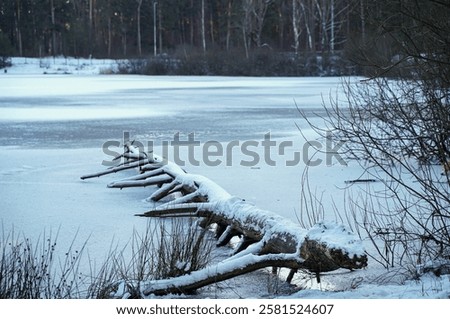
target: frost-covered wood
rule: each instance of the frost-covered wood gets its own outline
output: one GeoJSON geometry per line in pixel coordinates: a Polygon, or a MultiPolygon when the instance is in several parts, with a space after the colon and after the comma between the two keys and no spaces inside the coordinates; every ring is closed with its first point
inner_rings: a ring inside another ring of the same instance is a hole
{"type": "MultiPolygon", "coordinates": [[[[359,239],[343,226],[333,223],[319,223],[308,230],[277,214],[260,209],[242,199],[231,195],[218,185],[204,176],[187,173],[177,165],[152,154],[151,158],[143,159],[141,155],[136,156],[136,149],[130,144],[126,144],[124,157],[130,161],[119,167],[139,168],[140,174],[108,184],[109,188],[142,187],[153,185],[159,186],[150,196],[151,201],[163,203],[148,211],[137,215],[144,217],[197,217],[202,219],[202,228],[214,224],[219,246],[228,244],[232,238],[239,237],[240,241],[235,250],[235,255],[218,264],[181,277],[149,282],[143,291],[144,295],[190,292],[201,287],[265,267],[286,267],[293,270],[304,269],[317,274],[342,268],[351,269],[359,269],[367,266],[367,257],[359,239]],[[130,159],[129,152],[137,157],[134,161],[130,159]]],[[[99,173],[83,176],[83,179],[103,175],[117,171],[113,168],[99,173]]]]}
{"type": "Polygon", "coordinates": [[[147,282],[143,292],[144,295],[149,295],[184,294],[189,294],[200,288],[260,269],[274,266],[292,268],[301,268],[302,264],[300,259],[295,254],[273,255],[263,255],[247,254],[239,258],[228,261],[224,261],[192,273],[188,275],[172,278],[147,282]]]}

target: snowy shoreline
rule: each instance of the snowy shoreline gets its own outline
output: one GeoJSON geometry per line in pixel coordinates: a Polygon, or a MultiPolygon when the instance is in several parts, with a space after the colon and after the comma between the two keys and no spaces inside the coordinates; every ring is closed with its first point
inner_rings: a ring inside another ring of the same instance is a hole
{"type": "MultiPolygon", "coordinates": [[[[11,229],[36,239],[44,232],[60,230],[58,246],[67,248],[75,236],[82,242],[89,237],[88,254],[102,260],[112,242],[127,243],[133,229],[142,230],[146,227],[146,221],[132,215],[148,208],[146,189],[120,190],[105,189],[108,181],[120,179],[116,176],[84,182],[79,180],[80,175],[97,170],[105,155],[101,149],[101,142],[110,139],[120,140],[125,130],[130,130],[134,137],[143,141],[153,139],[160,141],[171,139],[176,131],[182,131],[184,139],[194,129],[201,141],[216,140],[223,144],[233,140],[261,140],[268,131],[272,131],[278,142],[293,140],[289,155],[296,151],[302,152],[305,144],[301,136],[295,134],[297,121],[295,101],[300,108],[321,109],[322,96],[327,96],[341,81],[337,78],[291,78],[155,77],[99,75],[102,71],[114,66],[115,61],[56,58],[44,61],[37,59],[13,58],[13,66],[4,74],[0,74],[0,167],[0,197],[3,203],[0,218],[6,233],[11,229]]],[[[190,172],[207,176],[232,193],[254,202],[259,207],[276,212],[296,222],[300,204],[301,179],[304,166],[270,165],[263,163],[253,169],[238,165],[213,167],[205,165],[185,167],[190,172]]],[[[371,283],[385,271],[374,263],[366,269],[343,275],[327,276],[321,286],[308,281],[312,286],[291,296],[293,298],[446,298],[450,289],[450,276],[424,276],[421,281],[381,285],[371,283]],[[365,278],[354,288],[350,288],[360,278],[365,278]]],[[[334,219],[333,206],[342,207],[348,186],[344,181],[360,176],[361,168],[355,163],[344,166],[335,163],[331,166],[321,165],[310,169],[310,181],[315,192],[323,198],[325,218],[334,219]]],[[[251,287],[232,287],[217,298],[233,298],[240,294],[246,298],[275,297],[267,292],[267,283],[259,282],[261,292],[251,287]]],[[[234,152],[233,161],[249,160],[241,152],[234,152]]],[[[287,158],[278,153],[277,163],[282,163],[287,158]]],[[[353,189],[364,186],[352,185],[353,189]]],[[[185,148],[182,155],[187,156],[185,148]]]]}

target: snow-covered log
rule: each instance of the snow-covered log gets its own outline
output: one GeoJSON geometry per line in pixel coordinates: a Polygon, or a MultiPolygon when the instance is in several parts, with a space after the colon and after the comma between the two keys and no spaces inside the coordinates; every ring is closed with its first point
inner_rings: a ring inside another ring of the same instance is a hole
{"type": "Polygon", "coordinates": [[[247,254],[239,258],[221,262],[215,265],[210,266],[198,271],[183,276],[172,278],[147,282],[146,287],[142,290],[143,295],[150,295],[185,294],[189,294],[194,292],[200,288],[260,269],[274,266],[292,268],[302,268],[302,262],[295,254],[273,255],[261,255],[247,254]]]}
{"type": "Polygon", "coordinates": [[[105,170],[97,173],[84,175],[80,177],[83,180],[106,175],[128,169],[135,168],[143,167],[152,163],[159,160],[159,157],[150,157],[145,153],[139,152],[138,148],[134,147],[133,142],[129,142],[124,145],[124,153],[117,157],[113,159],[113,161],[121,159],[119,158],[124,158],[124,161],[116,166],[112,166],[105,170]]]}
{"type": "MultiPolygon", "coordinates": [[[[240,242],[235,249],[235,255],[217,264],[178,278],[148,282],[143,292],[144,295],[189,292],[209,284],[224,280],[264,267],[286,267],[292,269],[289,281],[294,271],[304,269],[317,274],[342,268],[351,269],[359,269],[367,266],[367,257],[358,237],[341,225],[323,222],[317,224],[308,230],[277,214],[260,209],[242,199],[231,195],[218,185],[204,176],[187,173],[177,165],[152,154],[152,158],[143,158],[137,155],[135,161],[128,162],[128,168],[139,167],[140,171],[138,175],[108,184],[110,188],[141,187],[151,185],[159,186],[149,198],[155,202],[160,202],[165,199],[163,203],[148,211],[136,215],[144,217],[197,217],[202,219],[201,226],[206,227],[215,224],[218,245],[226,245],[234,237],[240,237],[240,242]]],[[[125,153],[135,154],[135,148],[127,143],[125,153]]],[[[86,175],[90,177],[105,175],[105,171],[96,174],[86,175]]],[[[108,169],[111,173],[116,170],[108,169]]]]}

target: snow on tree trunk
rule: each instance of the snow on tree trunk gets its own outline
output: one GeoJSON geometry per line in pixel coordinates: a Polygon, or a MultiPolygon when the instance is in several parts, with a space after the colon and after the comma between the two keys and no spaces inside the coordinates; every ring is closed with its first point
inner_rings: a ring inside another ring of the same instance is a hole
{"type": "Polygon", "coordinates": [[[358,237],[343,226],[335,223],[323,222],[317,224],[308,230],[277,214],[260,209],[242,199],[231,195],[218,185],[204,176],[189,174],[178,166],[155,155],[145,158],[145,154],[137,154],[136,149],[131,143],[126,143],[124,156],[127,162],[99,173],[82,176],[82,179],[96,177],[130,168],[139,168],[140,174],[108,184],[109,188],[143,187],[151,185],[159,185],[149,198],[156,203],[170,196],[171,200],[165,202],[146,212],[136,215],[144,217],[197,217],[202,219],[201,227],[208,227],[213,224],[217,225],[215,229],[218,246],[225,245],[234,237],[241,237],[233,256],[217,264],[181,277],[143,283],[143,295],[177,293],[188,293],[207,285],[241,275],[264,267],[285,267],[293,270],[304,269],[317,274],[342,268],[351,269],[359,269],[367,266],[367,257],[358,237]]]}

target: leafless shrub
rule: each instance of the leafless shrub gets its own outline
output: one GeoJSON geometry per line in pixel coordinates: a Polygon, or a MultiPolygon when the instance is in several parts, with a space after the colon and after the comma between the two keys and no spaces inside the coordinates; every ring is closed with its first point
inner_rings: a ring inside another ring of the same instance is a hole
{"type": "Polygon", "coordinates": [[[300,205],[300,211],[296,213],[297,220],[300,226],[306,229],[310,228],[319,222],[324,220],[325,212],[322,204],[323,194],[319,196],[316,190],[311,189],[311,186],[309,178],[309,168],[307,165],[303,172],[301,182],[300,205]]]}
{"type": "Polygon", "coordinates": [[[141,298],[141,285],[147,281],[180,276],[205,267],[210,262],[213,245],[213,241],[208,239],[208,231],[199,227],[195,221],[191,219],[185,220],[177,219],[160,219],[158,223],[149,223],[146,231],[142,234],[134,231],[130,243],[122,251],[112,250],[107,259],[98,272],[95,272],[88,290],[88,298],[107,298],[116,297],[141,298]]]}
{"type": "Polygon", "coordinates": [[[334,137],[346,142],[341,155],[358,160],[373,179],[383,182],[383,192],[368,190],[364,199],[353,197],[348,199],[348,206],[347,220],[354,218],[354,227],[373,243],[379,261],[386,267],[420,265],[443,259],[450,260],[450,173],[448,168],[450,137],[450,104],[448,89],[439,86],[432,89],[420,79],[412,80],[377,78],[358,84],[345,83],[349,106],[341,107],[336,101],[332,101],[332,107],[327,110],[327,122],[329,126],[326,130],[314,127],[319,134],[324,135],[331,128],[334,137]]]}
{"type": "Polygon", "coordinates": [[[429,0],[421,2],[401,1],[400,10],[391,13],[391,19],[377,29],[379,39],[390,39],[390,48],[396,59],[378,63],[370,57],[369,51],[361,49],[360,63],[372,66],[372,77],[356,83],[344,82],[345,106],[337,99],[332,99],[326,109],[327,114],[324,118],[328,127],[323,128],[311,125],[323,138],[331,131],[334,138],[346,143],[340,155],[357,160],[364,168],[366,174],[381,182],[383,187],[378,189],[367,189],[362,198],[358,194],[348,195],[346,219],[353,222],[354,228],[373,244],[373,257],[386,267],[400,266],[414,273],[432,263],[450,264],[450,75],[448,44],[449,13],[450,5],[429,0]]]}
{"type": "Polygon", "coordinates": [[[72,243],[63,260],[57,258],[56,250],[57,236],[51,236],[39,238],[36,242],[32,242],[29,238],[17,236],[12,232],[6,235],[3,231],[0,247],[1,258],[0,263],[0,298],[5,299],[29,299],[52,298],[74,298],[79,297],[81,278],[79,267],[84,246],[79,250],[75,250],[72,243]]]}
{"type": "Polygon", "coordinates": [[[122,293],[121,297],[140,298],[140,285],[147,280],[168,278],[182,275],[205,267],[211,259],[211,254],[213,247],[213,241],[208,239],[208,231],[200,228],[193,220],[172,219],[174,220],[161,220],[157,223],[150,223],[143,235],[134,230],[130,243],[120,250],[117,248],[111,249],[100,268],[96,269],[93,259],[89,258],[92,273],[88,276],[80,272],[80,266],[86,243],[79,249],[75,249],[75,238],[62,259],[58,256],[62,254],[56,249],[58,236],[44,236],[35,242],[25,237],[16,236],[13,231],[7,235],[3,232],[0,244],[0,299],[83,298],[110,298],[122,293]]]}

